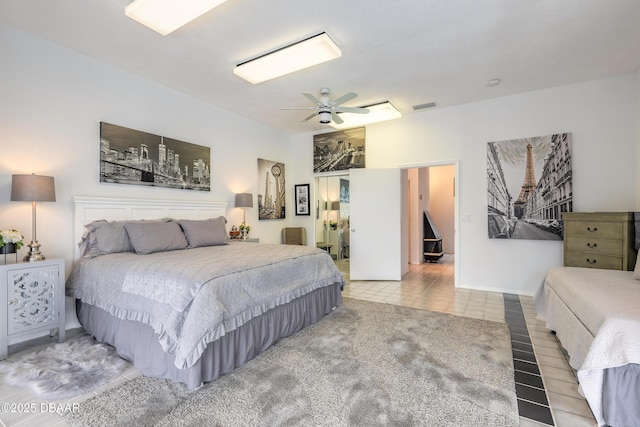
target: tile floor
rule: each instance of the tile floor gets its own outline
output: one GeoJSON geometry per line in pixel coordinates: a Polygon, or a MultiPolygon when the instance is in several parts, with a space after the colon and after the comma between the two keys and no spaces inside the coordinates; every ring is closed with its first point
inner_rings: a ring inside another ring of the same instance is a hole
{"type": "MultiPolygon", "coordinates": [[[[575,378],[554,336],[546,330],[543,323],[535,319],[535,310],[532,298],[506,294],[460,289],[454,288],[453,257],[446,255],[438,262],[411,266],[409,273],[400,281],[347,281],[343,296],[352,298],[399,305],[506,323],[510,326],[514,359],[516,386],[521,427],[533,427],[548,426],[569,427],[594,426],[595,422],[586,402],[578,393],[575,378]]],[[[54,412],[40,411],[48,402],[39,400],[23,389],[8,387],[0,376],[0,403],[20,404],[35,403],[36,413],[15,413],[0,412],[0,426],[40,427],[47,426],[66,426],[67,422],[54,412]]],[[[100,390],[63,402],[52,402],[58,404],[79,402],[140,374],[136,369],[130,368],[122,376],[100,390]]],[[[10,346],[10,355],[22,351],[32,351],[39,346],[48,345],[49,337],[10,346]]],[[[337,262],[348,280],[348,260],[337,262]]],[[[79,331],[68,331],[69,336],[79,331]]]]}

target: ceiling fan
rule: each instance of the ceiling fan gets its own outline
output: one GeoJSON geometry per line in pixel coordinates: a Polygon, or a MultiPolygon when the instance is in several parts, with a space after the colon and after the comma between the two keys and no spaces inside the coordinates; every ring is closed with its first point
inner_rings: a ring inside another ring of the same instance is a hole
{"type": "Polygon", "coordinates": [[[342,104],[358,96],[355,92],[350,92],[332,101],[329,96],[330,92],[330,88],[320,88],[320,97],[319,99],[310,93],[304,92],[301,94],[317,105],[313,107],[300,107],[282,108],[282,110],[314,110],[316,111],[301,121],[307,121],[318,115],[322,124],[329,124],[332,120],[337,124],[342,124],[344,121],[337,113],[348,113],[365,114],[369,113],[369,109],[358,107],[343,107],[342,104]]]}

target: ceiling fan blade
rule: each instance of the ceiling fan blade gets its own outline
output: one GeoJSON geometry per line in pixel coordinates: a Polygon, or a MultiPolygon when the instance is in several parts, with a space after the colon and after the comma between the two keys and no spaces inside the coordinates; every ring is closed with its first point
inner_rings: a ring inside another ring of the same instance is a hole
{"type": "Polygon", "coordinates": [[[303,92],[302,95],[303,95],[314,103],[318,105],[319,106],[323,106],[324,104],[320,101],[313,95],[312,94],[307,92],[303,92]]]}
{"type": "Polygon", "coordinates": [[[357,95],[357,94],[353,92],[350,92],[334,100],[333,103],[335,105],[339,105],[352,99],[358,96],[357,95]]]}
{"type": "Polygon", "coordinates": [[[302,122],[308,121],[309,120],[317,116],[318,113],[314,113],[310,115],[301,121],[302,122]]]}
{"type": "Polygon", "coordinates": [[[337,112],[353,113],[360,114],[365,114],[369,113],[369,109],[365,108],[355,107],[336,107],[335,110],[337,112]]]}
{"type": "Polygon", "coordinates": [[[342,118],[340,118],[338,114],[334,111],[331,112],[333,122],[337,124],[341,124],[344,122],[342,118]]]}
{"type": "Polygon", "coordinates": [[[280,110],[317,110],[317,107],[286,107],[284,108],[280,108],[280,110]]]}

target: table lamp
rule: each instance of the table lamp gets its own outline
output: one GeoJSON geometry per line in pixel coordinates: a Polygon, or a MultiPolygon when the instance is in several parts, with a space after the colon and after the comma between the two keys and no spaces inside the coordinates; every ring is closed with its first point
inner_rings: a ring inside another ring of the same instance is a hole
{"type": "Polygon", "coordinates": [[[243,224],[247,223],[246,222],[246,208],[253,208],[253,197],[251,193],[237,193],[235,196],[235,207],[243,209],[243,224]]]}
{"type": "Polygon", "coordinates": [[[12,174],[11,201],[30,201],[32,204],[32,239],[31,243],[27,245],[29,248],[29,253],[24,257],[23,261],[27,262],[40,261],[45,259],[40,250],[40,245],[37,240],[36,231],[36,202],[52,202],[56,201],[55,192],[54,178],[47,176],[41,176],[33,174],[29,175],[25,174],[12,174]]]}

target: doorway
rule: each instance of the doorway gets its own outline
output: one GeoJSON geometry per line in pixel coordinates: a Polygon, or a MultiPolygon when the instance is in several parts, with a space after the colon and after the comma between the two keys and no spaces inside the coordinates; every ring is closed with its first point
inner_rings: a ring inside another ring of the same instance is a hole
{"type": "Polygon", "coordinates": [[[429,213],[442,238],[443,251],[446,257],[453,260],[454,282],[457,288],[459,274],[457,225],[458,211],[457,187],[459,170],[457,161],[428,164],[414,165],[403,167],[408,170],[408,238],[409,264],[421,264],[425,262],[424,251],[424,232],[423,221],[424,211],[429,213]]]}

